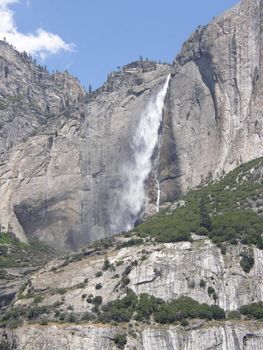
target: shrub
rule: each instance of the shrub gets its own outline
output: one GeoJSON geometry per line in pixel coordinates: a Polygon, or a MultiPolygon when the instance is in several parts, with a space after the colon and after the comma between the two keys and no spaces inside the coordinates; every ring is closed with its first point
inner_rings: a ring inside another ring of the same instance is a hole
{"type": "Polygon", "coordinates": [[[49,312],[49,310],[47,306],[31,306],[28,311],[27,313],[27,317],[29,320],[33,320],[39,318],[40,315],[44,314],[48,314],[49,312]]]}
{"type": "Polygon", "coordinates": [[[4,340],[3,340],[1,341],[0,342],[0,350],[11,350],[11,348],[8,343],[4,340]]]}
{"type": "Polygon", "coordinates": [[[199,283],[199,285],[201,288],[205,288],[206,286],[206,281],[203,279],[201,279],[199,283]]]}
{"type": "Polygon", "coordinates": [[[116,334],[113,339],[114,342],[117,347],[117,348],[121,349],[125,349],[124,348],[127,342],[127,335],[122,333],[120,334],[116,334]]]}
{"type": "Polygon", "coordinates": [[[8,272],[5,270],[0,270],[0,279],[3,279],[7,277],[8,276],[8,272]]]}
{"type": "Polygon", "coordinates": [[[212,294],[213,298],[213,301],[214,299],[215,303],[218,298],[217,294],[215,293],[217,292],[213,292],[213,296],[212,294]]]}
{"type": "Polygon", "coordinates": [[[181,326],[186,327],[190,324],[189,323],[188,320],[184,319],[181,321],[181,326]]]}
{"type": "Polygon", "coordinates": [[[53,303],[53,307],[56,308],[64,304],[63,303],[62,301],[57,301],[53,303]]]}
{"type": "Polygon", "coordinates": [[[259,303],[254,303],[242,306],[239,310],[241,314],[246,316],[250,318],[261,319],[263,319],[263,303],[261,302],[257,302],[259,303]]]}
{"type": "Polygon", "coordinates": [[[65,314],[61,312],[59,315],[59,321],[64,321],[65,319],[66,314],[65,316],[65,314]]]}
{"type": "Polygon", "coordinates": [[[105,272],[106,271],[110,268],[111,265],[110,262],[108,258],[107,257],[104,261],[104,263],[102,268],[105,272]]]}
{"type": "Polygon", "coordinates": [[[114,321],[117,322],[128,322],[133,318],[137,321],[148,321],[152,315],[156,322],[163,324],[169,324],[189,318],[198,318],[211,320],[212,319],[225,319],[225,312],[219,306],[210,306],[206,304],[200,304],[196,301],[188,297],[183,297],[169,302],[165,302],[161,299],[156,298],[147,294],[142,294],[138,297],[133,292],[129,292],[123,299],[113,301],[107,304],[102,307],[102,312],[99,316],[99,320],[106,323],[114,321]]]}
{"type": "Polygon", "coordinates": [[[102,288],[102,284],[100,283],[99,283],[95,285],[95,289],[98,290],[102,288]]]}
{"type": "Polygon", "coordinates": [[[103,300],[101,296],[95,296],[92,302],[93,304],[98,306],[101,305],[103,300]]]}
{"type": "Polygon", "coordinates": [[[128,276],[124,275],[121,280],[121,286],[123,287],[127,286],[130,282],[130,280],[128,276]]]}
{"type": "Polygon", "coordinates": [[[217,306],[210,306],[206,304],[200,304],[196,301],[188,297],[183,297],[168,303],[162,304],[159,309],[155,314],[155,320],[160,323],[173,323],[178,320],[181,320],[187,318],[198,318],[211,320],[212,319],[225,319],[225,314],[223,310],[217,306]]]}
{"type": "Polygon", "coordinates": [[[36,295],[34,297],[34,303],[36,303],[36,304],[41,302],[43,300],[43,296],[40,294],[36,295]]]}
{"type": "Polygon", "coordinates": [[[124,261],[122,260],[120,260],[116,262],[116,266],[120,266],[124,264],[124,261]]]}
{"type": "Polygon", "coordinates": [[[226,251],[226,246],[225,245],[221,245],[220,247],[221,253],[222,255],[226,255],[227,249],[226,251]]]}
{"type": "Polygon", "coordinates": [[[212,317],[214,320],[218,320],[225,319],[226,315],[225,316],[225,311],[218,306],[217,305],[213,305],[209,307],[211,308],[210,309],[212,313],[212,317]]]}
{"type": "Polygon", "coordinates": [[[0,256],[3,255],[5,255],[8,251],[8,246],[6,245],[0,245],[0,256]]]}
{"type": "Polygon", "coordinates": [[[206,203],[204,196],[202,196],[200,200],[199,208],[200,212],[200,226],[204,228],[208,231],[211,231],[212,227],[212,224],[211,219],[207,210],[206,203]]]}
{"type": "Polygon", "coordinates": [[[103,275],[102,271],[98,271],[95,275],[96,278],[97,276],[97,278],[102,276],[103,275]]]}
{"type": "Polygon", "coordinates": [[[135,307],[138,301],[138,297],[132,292],[129,292],[124,298],[120,299],[110,302],[102,307],[102,313],[99,317],[100,321],[106,323],[113,321],[120,322],[129,322],[135,310],[135,307]]]}
{"type": "Polygon", "coordinates": [[[208,234],[208,232],[207,228],[200,226],[202,227],[199,227],[197,228],[195,233],[198,235],[205,236],[209,235],[208,234]]]}
{"type": "Polygon", "coordinates": [[[93,298],[94,298],[93,294],[91,294],[87,297],[86,302],[88,303],[92,303],[93,302],[93,298]]]}
{"type": "Polygon", "coordinates": [[[77,319],[75,314],[74,313],[70,313],[65,316],[65,321],[71,323],[75,323],[77,319]]]}
{"type": "Polygon", "coordinates": [[[235,311],[230,311],[227,316],[228,319],[231,320],[239,320],[241,317],[241,315],[239,311],[237,310],[233,310],[235,311]]]}
{"type": "Polygon", "coordinates": [[[48,324],[48,322],[47,318],[44,318],[40,320],[39,323],[40,325],[44,325],[43,326],[48,324]]]}
{"type": "Polygon", "coordinates": [[[138,299],[135,310],[136,315],[135,316],[135,320],[140,321],[144,321],[149,320],[150,317],[152,313],[157,312],[160,304],[164,302],[163,301],[147,294],[141,294],[138,299]]]}
{"type": "Polygon", "coordinates": [[[88,312],[84,312],[81,316],[81,320],[84,321],[90,321],[94,319],[94,318],[93,314],[88,312]]]}
{"type": "Polygon", "coordinates": [[[67,289],[65,288],[57,288],[53,290],[52,289],[51,294],[55,295],[53,294],[58,294],[62,295],[66,293],[67,291],[67,289]]]}
{"type": "Polygon", "coordinates": [[[133,238],[127,241],[122,243],[120,247],[122,248],[129,247],[136,245],[138,245],[143,244],[144,240],[141,238],[139,238],[135,239],[133,238]]]}
{"type": "Polygon", "coordinates": [[[253,250],[248,250],[246,251],[245,251],[240,254],[242,258],[241,258],[240,262],[240,266],[241,266],[244,272],[249,273],[252,268],[254,264],[253,250]]]}
{"type": "Polygon", "coordinates": [[[207,290],[209,296],[213,295],[215,292],[214,288],[210,286],[209,286],[207,290]]]}

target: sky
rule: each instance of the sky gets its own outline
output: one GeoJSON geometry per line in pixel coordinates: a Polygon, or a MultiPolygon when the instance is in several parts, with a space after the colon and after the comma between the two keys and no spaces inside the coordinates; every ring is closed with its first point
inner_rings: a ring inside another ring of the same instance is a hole
{"type": "Polygon", "coordinates": [[[79,79],[86,88],[90,85],[94,89],[102,85],[111,71],[117,70],[117,66],[122,66],[136,60],[141,56],[145,59],[171,63],[185,41],[198,25],[205,25],[215,16],[220,14],[237,3],[237,0],[120,0],[0,0],[0,39],[4,38],[11,43],[20,51],[26,51],[35,57],[40,64],[46,65],[50,72],[67,70],[79,79]]]}

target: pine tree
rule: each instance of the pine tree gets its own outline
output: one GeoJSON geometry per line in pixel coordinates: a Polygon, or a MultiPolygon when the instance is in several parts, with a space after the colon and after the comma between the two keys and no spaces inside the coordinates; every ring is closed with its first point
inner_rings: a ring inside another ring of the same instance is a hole
{"type": "Polygon", "coordinates": [[[201,197],[200,202],[200,207],[199,205],[200,213],[200,226],[204,227],[209,231],[211,231],[212,227],[212,223],[208,212],[205,204],[205,200],[204,197],[201,197]]]}

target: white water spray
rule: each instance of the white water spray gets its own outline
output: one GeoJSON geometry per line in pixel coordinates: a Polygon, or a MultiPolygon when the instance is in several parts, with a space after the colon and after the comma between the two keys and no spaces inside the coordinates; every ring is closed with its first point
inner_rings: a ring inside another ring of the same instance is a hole
{"type": "Polygon", "coordinates": [[[158,180],[156,180],[157,184],[157,196],[156,205],[156,209],[157,213],[159,212],[160,204],[160,184],[158,180]]]}
{"type": "MultiPolygon", "coordinates": [[[[131,146],[132,158],[124,167],[122,172],[123,184],[123,189],[119,196],[117,206],[114,210],[111,220],[111,228],[113,232],[127,231],[133,228],[134,225],[139,214],[147,201],[144,185],[151,171],[152,165],[151,158],[158,141],[158,133],[161,122],[165,99],[170,79],[170,74],[159,92],[153,99],[152,97],[141,117],[138,127],[133,138],[131,146]]],[[[159,210],[160,190],[158,187],[157,210],[159,210]]]]}

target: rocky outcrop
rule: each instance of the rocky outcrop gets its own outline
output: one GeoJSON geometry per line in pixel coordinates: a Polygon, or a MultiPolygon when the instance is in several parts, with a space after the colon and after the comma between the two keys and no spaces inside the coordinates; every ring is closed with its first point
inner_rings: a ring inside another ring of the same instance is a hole
{"type": "Polygon", "coordinates": [[[261,350],[263,346],[263,329],[261,323],[251,322],[228,322],[208,325],[199,329],[186,331],[181,327],[163,327],[159,328],[146,326],[142,328],[136,327],[133,329],[128,330],[124,328],[120,330],[114,327],[97,325],[91,326],[80,325],[72,326],[55,325],[42,326],[30,325],[19,328],[7,333],[3,333],[2,339],[14,349],[20,350],[24,349],[29,350],[34,350],[38,349],[45,350],[55,349],[60,350],[70,350],[83,349],[96,350],[101,349],[114,350],[118,349],[114,342],[114,337],[118,334],[127,334],[127,343],[123,349],[128,350],[158,350],[162,349],[171,350],[228,350],[232,349],[241,350],[245,349],[252,350],[261,350]]]}
{"type": "MultiPolygon", "coordinates": [[[[255,264],[249,273],[244,272],[240,265],[241,253],[248,249],[243,245],[233,246],[229,245],[225,255],[213,244],[207,239],[198,239],[192,243],[188,242],[159,244],[158,245],[146,244],[136,247],[123,248],[118,251],[114,250],[101,255],[88,257],[80,257],[81,261],[70,263],[65,263],[59,259],[48,263],[45,268],[32,275],[29,281],[30,291],[34,293],[42,293],[43,305],[51,305],[61,299],[60,295],[52,292],[57,289],[63,289],[64,304],[63,309],[67,310],[68,305],[72,306],[75,312],[90,311],[91,305],[86,303],[82,296],[91,294],[101,296],[104,303],[114,300],[125,294],[125,290],[122,286],[123,276],[127,275],[129,279],[128,287],[137,294],[146,293],[165,300],[172,300],[184,296],[188,296],[201,303],[215,304],[227,311],[235,310],[244,305],[263,300],[263,252],[254,247],[253,254],[255,264]],[[104,271],[103,267],[106,257],[114,268],[104,271]],[[96,290],[96,284],[101,284],[102,288],[96,290]],[[208,292],[209,287],[214,288],[212,293],[208,292]]],[[[16,305],[28,305],[33,300],[29,299],[18,300],[16,305]]]]}
{"type": "Polygon", "coordinates": [[[81,99],[85,94],[78,81],[67,73],[57,73],[50,75],[47,71],[45,67],[37,66],[33,59],[25,53],[21,54],[15,50],[4,41],[0,41],[0,116],[1,120],[0,129],[0,154],[13,147],[22,141],[25,141],[30,135],[38,133],[40,128],[46,125],[61,113],[69,113],[69,111],[78,107],[81,99]]]}

